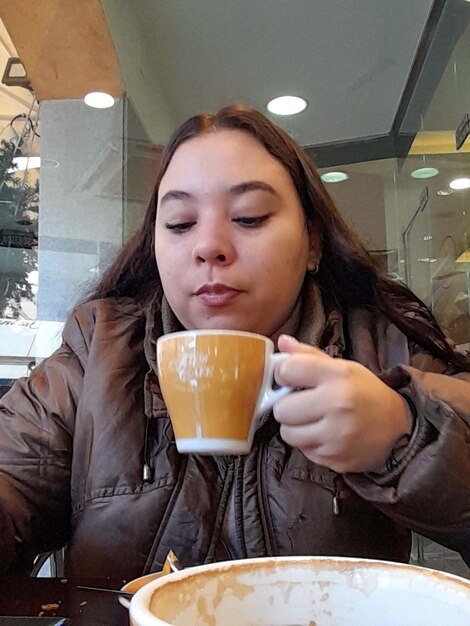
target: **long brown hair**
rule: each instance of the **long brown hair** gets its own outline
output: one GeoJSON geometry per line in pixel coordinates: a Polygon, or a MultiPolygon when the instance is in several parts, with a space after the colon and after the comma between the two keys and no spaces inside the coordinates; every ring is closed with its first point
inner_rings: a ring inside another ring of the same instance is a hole
{"type": "Polygon", "coordinates": [[[346,223],[332,201],[317,172],[302,149],[288,135],[259,112],[245,105],[232,105],[222,109],[215,115],[204,113],[188,119],[173,135],[163,152],[156,184],[142,226],[126,244],[87,300],[112,297],[130,297],[144,304],[163,293],[154,255],[154,235],[159,185],[175,152],[182,143],[201,134],[224,129],[241,130],[256,138],[289,172],[301,201],[309,229],[319,229],[322,241],[322,256],[316,278],[326,300],[346,312],[356,308],[368,308],[381,312],[413,341],[437,357],[459,367],[465,367],[464,358],[452,350],[431,312],[405,285],[394,281],[376,267],[375,263],[358,238],[346,223]]]}

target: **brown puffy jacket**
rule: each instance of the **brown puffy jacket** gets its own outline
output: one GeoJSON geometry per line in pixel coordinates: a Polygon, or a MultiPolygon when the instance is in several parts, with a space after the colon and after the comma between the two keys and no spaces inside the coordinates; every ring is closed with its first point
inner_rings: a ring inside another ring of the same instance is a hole
{"type": "MultiPolygon", "coordinates": [[[[394,327],[362,310],[345,320],[333,310],[322,323],[320,346],[331,354],[359,361],[408,398],[417,415],[415,431],[398,461],[378,475],[341,475],[308,461],[301,452],[284,444],[273,416],[266,416],[249,455],[240,457],[179,456],[155,374],[155,341],[158,335],[175,329],[154,306],[143,311],[131,298],[92,301],[79,307],[64,328],[62,346],[0,400],[0,571],[29,571],[34,554],[66,545],[66,575],[134,577],[160,568],[170,547],[186,566],[217,560],[270,555],[345,555],[407,561],[409,554],[411,528],[460,552],[470,562],[470,374],[444,375],[446,365],[408,345],[407,339],[394,327]],[[144,481],[144,467],[151,475],[144,481]]],[[[312,322],[307,301],[296,337],[312,342],[312,322]]]]}

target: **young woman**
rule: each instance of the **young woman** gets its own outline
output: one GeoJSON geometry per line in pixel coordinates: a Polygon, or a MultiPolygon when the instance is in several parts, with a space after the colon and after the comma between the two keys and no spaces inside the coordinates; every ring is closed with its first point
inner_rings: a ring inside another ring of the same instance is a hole
{"type": "Polygon", "coordinates": [[[271,555],[345,555],[406,561],[409,557],[410,528],[458,551],[470,562],[470,372],[462,357],[453,352],[428,309],[403,286],[382,275],[338,213],[316,173],[299,146],[261,114],[243,106],[231,106],[214,115],[196,115],[178,129],[164,151],[158,181],[142,227],[126,245],[89,300],[77,307],[65,326],[62,347],[3,397],[0,406],[0,563],[4,571],[29,571],[34,554],[66,545],[66,575],[134,577],[160,568],[170,548],[185,566],[220,560],[271,555]],[[300,389],[275,403],[274,411],[261,420],[248,456],[179,456],[156,376],[155,343],[160,334],[195,328],[239,329],[268,335],[290,356],[277,367],[276,381],[300,389]]]}

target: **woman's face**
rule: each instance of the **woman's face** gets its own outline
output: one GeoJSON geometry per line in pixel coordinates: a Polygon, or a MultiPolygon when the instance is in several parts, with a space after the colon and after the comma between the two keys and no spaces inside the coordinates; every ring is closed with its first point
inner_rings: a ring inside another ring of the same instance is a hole
{"type": "Polygon", "coordinates": [[[288,319],[298,297],[307,267],[313,268],[318,257],[311,248],[300,201],[290,176],[281,164],[255,139],[242,131],[225,130],[194,137],[177,149],[161,182],[158,197],[155,240],[155,254],[164,292],[173,311],[186,329],[237,329],[271,335],[288,319]]]}

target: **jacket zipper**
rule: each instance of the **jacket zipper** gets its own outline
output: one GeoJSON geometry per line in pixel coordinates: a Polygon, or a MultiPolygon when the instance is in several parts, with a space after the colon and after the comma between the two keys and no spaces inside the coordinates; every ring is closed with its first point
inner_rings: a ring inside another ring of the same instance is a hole
{"type": "Polygon", "coordinates": [[[262,441],[260,448],[257,461],[258,483],[257,487],[260,515],[264,533],[267,551],[267,556],[274,556],[274,547],[275,545],[274,534],[268,519],[268,504],[265,486],[264,454],[265,453],[266,443],[262,441]]]}
{"type": "Polygon", "coordinates": [[[142,475],[142,479],[144,483],[151,483],[153,480],[153,470],[150,463],[149,454],[149,444],[148,440],[149,434],[149,422],[150,418],[146,417],[145,431],[144,438],[144,444],[143,459],[144,461],[142,475]]]}
{"type": "Polygon", "coordinates": [[[332,511],[334,516],[338,516],[341,514],[340,499],[340,490],[338,484],[339,481],[340,483],[340,478],[338,475],[334,480],[334,489],[332,503],[332,511]]]}
{"type": "Polygon", "coordinates": [[[337,492],[336,491],[333,497],[332,505],[333,515],[335,516],[339,516],[341,512],[340,508],[339,493],[337,492]]]}

